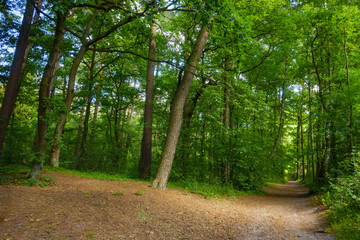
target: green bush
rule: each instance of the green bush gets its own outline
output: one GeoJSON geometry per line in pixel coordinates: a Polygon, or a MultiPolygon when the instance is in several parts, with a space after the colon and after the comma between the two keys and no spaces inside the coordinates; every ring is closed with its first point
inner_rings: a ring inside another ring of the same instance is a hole
{"type": "Polygon", "coordinates": [[[360,170],[359,166],[355,166],[354,171],[352,175],[348,176],[339,177],[335,179],[330,179],[330,187],[328,192],[324,194],[322,200],[324,204],[328,207],[328,216],[333,228],[337,235],[339,239],[360,239],[360,174],[360,170]]]}

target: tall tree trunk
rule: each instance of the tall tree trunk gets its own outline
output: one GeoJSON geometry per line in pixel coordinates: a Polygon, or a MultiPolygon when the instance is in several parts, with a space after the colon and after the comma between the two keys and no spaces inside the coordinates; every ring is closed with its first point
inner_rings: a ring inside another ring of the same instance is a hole
{"type": "MultiPolygon", "coordinates": [[[[325,177],[325,175],[329,160],[330,156],[330,136],[329,132],[330,124],[329,120],[326,120],[325,129],[325,151],[323,159],[321,161],[317,170],[318,174],[317,178],[321,178],[325,177]]],[[[323,94],[323,90],[324,86],[320,73],[318,65],[316,64],[315,53],[315,49],[313,45],[314,41],[311,44],[311,51],[312,61],[318,81],[319,90],[318,93],[320,100],[321,106],[321,110],[323,114],[327,114],[327,105],[324,98],[323,94]]]]}
{"type": "Polygon", "coordinates": [[[97,97],[96,99],[94,111],[93,120],[93,124],[91,130],[90,138],[90,142],[93,143],[95,139],[96,127],[97,118],[99,106],[99,98],[97,97]]]}
{"type": "Polygon", "coordinates": [[[7,127],[14,109],[16,100],[19,90],[21,81],[22,73],[22,68],[25,61],[25,57],[27,46],[27,42],[29,37],[31,25],[34,9],[33,1],[27,0],[26,6],[18,40],[17,43],[11,68],[6,87],[5,92],[0,111],[0,157],[2,152],[3,146],[5,139],[7,127]]]}
{"type": "Polygon", "coordinates": [[[81,108],[80,115],[80,119],[79,121],[77,134],[76,143],[74,150],[73,158],[75,162],[79,160],[78,159],[79,147],[80,136],[82,131],[82,127],[83,123],[82,124],[83,118],[83,116],[85,111],[85,107],[83,105],[81,108]]]}
{"type": "Polygon", "coordinates": [[[143,136],[141,146],[141,158],[139,166],[139,179],[150,178],[151,174],[152,138],[153,105],[154,97],[154,78],[155,62],[150,59],[155,59],[156,53],[156,40],[155,42],[156,30],[154,23],[150,28],[149,47],[149,52],[148,56],[150,60],[148,61],[147,72],[146,93],[144,115],[144,121],[143,136]]]}
{"type": "Polygon", "coordinates": [[[305,169],[305,164],[304,147],[304,139],[303,128],[303,124],[302,113],[300,113],[300,132],[301,136],[300,140],[301,148],[302,166],[302,179],[304,180],[306,176],[305,169]]]}
{"type": "Polygon", "coordinates": [[[305,169],[305,164],[304,147],[304,141],[303,124],[303,111],[302,106],[304,99],[304,87],[302,86],[301,96],[300,111],[300,132],[301,136],[300,141],[301,147],[302,165],[302,179],[304,180],[306,176],[305,169]]]}
{"type": "Polygon", "coordinates": [[[176,92],[170,113],[170,117],[165,144],[160,162],[156,176],[152,184],[154,188],[159,188],[165,190],[172,165],[180,132],[182,123],[183,114],[184,106],[194,75],[196,71],[197,65],[204,48],[208,34],[206,26],[202,26],[198,36],[197,40],[190,56],[186,64],[185,68],[185,72],[183,78],[178,87],[176,92]]]}
{"type": "Polygon", "coordinates": [[[309,148],[311,157],[312,173],[313,180],[315,180],[315,166],[314,149],[314,140],[313,125],[313,121],[312,102],[312,98],[311,91],[312,93],[311,86],[311,82],[310,78],[308,83],[309,89],[309,110],[309,134],[310,144],[309,148]]]}
{"type": "Polygon", "coordinates": [[[274,155],[281,140],[283,126],[284,124],[284,114],[285,110],[286,90],[287,73],[288,69],[288,59],[286,54],[285,59],[285,63],[284,78],[282,86],[281,102],[280,115],[280,121],[279,126],[275,140],[272,150],[268,158],[268,162],[269,164],[274,155]]]}
{"type": "MultiPolygon", "coordinates": [[[[84,121],[84,125],[82,138],[80,146],[80,157],[78,163],[78,168],[80,169],[84,166],[84,162],[86,157],[86,152],[85,154],[86,148],[86,142],[88,133],[90,114],[92,97],[93,95],[93,87],[95,79],[94,73],[95,63],[96,51],[93,51],[92,53],[90,69],[90,76],[88,88],[88,94],[87,98],[85,116],[84,121]]],[[[96,44],[93,45],[96,46],[96,44]]]]}
{"type": "Polygon", "coordinates": [[[64,30],[66,17],[66,13],[64,14],[57,13],[57,21],[54,40],[51,52],[40,83],[39,96],[38,114],[37,137],[37,146],[38,158],[35,162],[31,172],[30,177],[37,180],[40,174],[38,170],[42,168],[42,158],[44,158],[47,143],[46,138],[48,126],[47,125],[46,114],[48,107],[45,101],[49,98],[50,94],[51,83],[55,74],[56,66],[59,60],[60,52],[60,47],[64,34],[64,30]]]}
{"type": "Polygon", "coordinates": [[[347,44],[347,39],[346,28],[344,28],[344,44],[345,62],[346,71],[347,75],[347,85],[348,91],[349,109],[349,149],[348,151],[350,157],[352,152],[354,143],[353,142],[353,110],[350,83],[349,65],[348,61],[347,44]]]}
{"type": "MultiPolygon", "coordinates": [[[[87,50],[87,46],[83,44],[73,62],[70,73],[69,78],[66,98],[65,100],[66,112],[69,112],[73,100],[74,94],[74,89],[76,76],[80,63],[84,56],[87,50]]],[[[67,116],[67,113],[62,113],[60,116],[60,123],[56,126],[55,133],[54,141],[53,145],[51,149],[50,161],[50,165],[55,166],[59,166],[60,147],[60,143],[62,136],[62,134],[64,129],[67,116]]]]}
{"type": "MultiPolygon", "coordinates": [[[[29,35],[28,42],[27,40],[27,45],[25,51],[24,57],[24,61],[21,68],[21,78],[25,77],[25,70],[27,61],[26,60],[31,49],[32,45],[32,41],[34,37],[33,35],[29,35]]],[[[32,26],[37,23],[40,17],[39,12],[40,11],[35,10],[35,12],[34,16],[32,20],[32,26]]],[[[38,0],[36,8],[39,10],[41,9],[43,2],[42,0],[38,0]]],[[[34,1],[32,2],[36,4],[36,1],[34,1]]]]}
{"type": "Polygon", "coordinates": [[[225,160],[222,165],[223,169],[223,174],[225,183],[229,182],[230,171],[229,166],[229,147],[229,134],[230,114],[230,107],[229,100],[230,92],[229,94],[230,74],[230,61],[229,56],[226,56],[225,63],[225,67],[224,88],[224,109],[223,113],[224,143],[224,148],[226,149],[227,155],[228,156],[224,157],[225,160]]]}
{"type": "Polygon", "coordinates": [[[298,122],[297,120],[297,146],[296,150],[297,156],[297,162],[296,166],[297,164],[296,179],[300,178],[299,177],[299,173],[300,167],[299,169],[300,157],[300,147],[301,149],[300,140],[301,136],[300,135],[300,126],[301,118],[299,114],[297,117],[298,122]]]}

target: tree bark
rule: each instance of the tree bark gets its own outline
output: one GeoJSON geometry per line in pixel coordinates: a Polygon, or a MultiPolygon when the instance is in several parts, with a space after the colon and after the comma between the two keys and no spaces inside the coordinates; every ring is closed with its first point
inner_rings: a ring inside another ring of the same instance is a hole
{"type": "MultiPolygon", "coordinates": [[[[141,146],[141,158],[139,166],[139,178],[142,179],[149,178],[151,175],[152,137],[153,108],[154,94],[154,78],[155,62],[150,60],[148,62],[147,71],[146,94],[144,114],[144,121],[143,136],[141,146]]],[[[149,53],[148,55],[149,59],[155,59],[156,53],[156,40],[155,42],[156,30],[155,25],[150,26],[149,49],[149,53]]]]}
{"type": "Polygon", "coordinates": [[[224,101],[223,118],[224,138],[224,147],[227,151],[227,156],[223,158],[225,159],[225,160],[222,165],[223,169],[223,174],[225,183],[229,183],[229,171],[230,173],[229,164],[229,157],[230,149],[228,149],[229,145],[229,132],[230,116],[229,91],[229,87],[230,75],[229,77],[230,63],[229,56],[226,56],[225,65],[224,90],[223,88],[224,94],[224,101]]]}
{"type": "Polygon", "coordinates": [[[88,49],[89,44],[86,40],[88,33],[93,22],[98,13],[99,12],[95,12],[90,20],[87,24],[84,30],[81,40],[82,44],[79,51],[76,56],[74,60],[70,71],[67,92],[65,100],[66,112],[60,115],[60,124],[57,125],[55,131],[54,143],[51,149],[50,161],[50,165],[55,166],[59,166],[60,147],[60,143],[66,120],[67,114],[70,110],[74,95],[75,88],[76,75],[81,62],[88,49]]]}
{"type": "Polygon", "coordinates": [[[310,146],[309,146],[311,158],[312,172],[313,181],[315,178],[315,167],[314,148],[314,138],[313,127],[313,123],[312,119],[313,119],[312,105],[311,86],[311,81],[310,78],[308,83],[309,87],[309,108],[309,130],[310,146]]]}
{"type": "Polygon", "coordinates": [[[94,73],[95,63],[96,51],[93,51],[92,53],[90,69],[90,76],[88,90],[89,92],[87,97],[86,108],[85,114],[83,131],[82,138],[80,146],[80,157],[78,163],[78,168],[80,169],[83,167],[86,156],[86,144],[89,126],[90,112],[91,108],[91,104],[93,93],[92,94],[95,78],[94,73]]]}
{"type": "Polygon", "coordinates": [[[176,91],[172,107],[170,113],[170,117],[165,144],[160,162],[156,176],[152,184],[154,188],[157,188],[165,190],[172,165],[180,132],[182,123],[183,114],[184,106],[197,66],[205,45],[208,34],[206,26],[202,26],[200,31],[196,42],[188,61],[187,61],[183,78],[178,87],[176,91]]]}
{"type": "Polygon", "coordinates": [[[22,73],[22,68],[25,61],[25,57],[27,46],[27,42],[29,38],[31,25],[34,9],[33,1],[27,0],[26,6],[18,40],[10,72],[8,79],[2,104],[0,111],[0,157],[2,152],[3,146],[5,139],[7,127],[14,109],[16,100],[19,90],[21,81],[22,73]]]}
{"type": "Polygon", "coordinates": [[[287,79],[288,63],[288,59],[286,54],[285,61],[284,79],[282,87],[281,103],[280,114],[280,119],[279,126],[275,140],[272,150],[268,158],[268,160],[269,164],[271,160],[275,154],[276,151],[278,146],[281,139],[282,131],[284,123],[285,102],[286,98],[286,83],[287,79]]]}
{"type": "Polygon", "coordinates": [[[300,155],[300,119],[301,119],[299,114],[297,117],[298,122],[297,120],[297,146],[296,150],[297,156],[297,164],[296,179],[300,178],[299,177],[299,171],[300,155]]]}
{"type": "Polygon", "coordinates": [[[46,118],[46,114],[48,107],[45,101],[49,98],[50,92],[50,88],[52,80],[54,76],[57,63],[59,59],[60,53],[60,46],[64,35],[64,31],[66,16],[66,14],[57,13],[57,21],[54,40],[51,52],[40,83],[39,96],[38,116],[37,133],[37,159],[34,164],[33,168],[30,174],[30,178],[37,179],[40,173],[37,172],[37,170],[42,168],[42,162],[45,155],[47,142],[46,137],[48,128],[46,118]]]}
{"type": "Polygon", "coordinates": [[[59,165],[60,148],[60,144],[66,120],[67,114],[70,110],[71,104],[73,100],[74,94],[74,89],[76,76],[80,63],[84,56],[87,50],[87,48],[86,44],[83,44],[73,62],[70,72],[66,98],[65,100],[66,112],[61,114],[60,117],[60,122],[56,127],[55,132],[54,143],[51,149],[50,161],[50,165],[53,166],[58,167],[59,165]]]}
{"type": "Polygon", "coordinates": [[[354,143],[353,142],[353,110],[350,83],[349,62],[348,64],[347,42],[347,37],[346,30],[344,27],[344,45],[345,61],[345,65],[347,76],[347,85],[348,91],[349,109],[349,149],[348,151],[350,157],[352,152],[354,143]]]}
{"type": "MultiPolygon", "coordinates": [[[[304,180],[306,176],[305,169],[305,164],[304,147],[304,142],[303,125],[303,117],[302,113],[303,111],[301,106],[300,108],[300,132],[301,136],[300,141],[301,147],[302,165],[302,179],[304,180]]],[[[300,105],[302,106],[304,99],[304,87],[302,86],[301,98],[301,102],[300,105]]]]}
{"type": "Polygon", "coordinates": [[[80,136],[82,131],[82,127],[83,123],[82,124],[83,118],[83,117],[85,110],[84,106],[82,106],[81,109],[80,113],[80,117],[78,127],[77,133],[76,144],[74,150],[73,158],[75,162],[79,160],[78,159],[79,147],[80,136]]]}

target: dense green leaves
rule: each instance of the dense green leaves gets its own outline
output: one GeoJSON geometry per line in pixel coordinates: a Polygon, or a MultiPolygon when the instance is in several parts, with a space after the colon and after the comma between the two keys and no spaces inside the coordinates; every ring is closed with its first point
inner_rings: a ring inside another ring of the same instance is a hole
{"type": "MultiPolygon", "coordinates": [[[[48,109],[45,119],[48,125],[47,150],[44,159],[48,161],[51,145],[55,140],[54,131],[60,115],[66,113],[67,119],[61,142],[60,166],[118,173],[137,178],[142,134],[148,52],[149,26],[154,23],[158,33],[156,37],[157,51],[155,61],[155,87],[152,158],[152,176],[155,175],[165,140],[173,99],[184,73],[184,68],[193,49],[200,27],[205,24],[209,30],[209,35],[195,74],[186,102],[183,125],[170,177],[170,181],[196,181],[248,190],[258,189],[265,180],[285,181],[288,177],[302,179],[314,185],[331,182],[330,193],[326,196],[334,216],[348,208],[338,198],[343,194],[348,205],[359,197],[355,184],[358,178],[358,169],[349,163],[355,150],[359,148],[360,87],[359,52],[359,2],[334,0],[326,1],[232,1],[88,1],[50,1],[44,3],[40,20],[32,26],[32,45],[15,112],[12,116],[4,150],[0,160],[1,164],[28,162],[35,157],[33,150],[37,117],[37,90],[52,46],[56,16],[61,13],[67,15],[65,36],[61,46],[61,57],[51,85],[50,97],[46,101],[48,109]],[[88,48],[76,75],[75,94],[70,110],[66,110],[65,101],[71,66],[82,44],[88,48]],[[90,27],[89,23],[93,15],[97,15],[90,27]],[[88,23],[89,32],[82,36],[88,23]]],[[[20,21],[18,12],[24,11],[15,2],[0,3],[0,91],[3,95],[12,59],[12,49],[15,45],[20,21]]]]}

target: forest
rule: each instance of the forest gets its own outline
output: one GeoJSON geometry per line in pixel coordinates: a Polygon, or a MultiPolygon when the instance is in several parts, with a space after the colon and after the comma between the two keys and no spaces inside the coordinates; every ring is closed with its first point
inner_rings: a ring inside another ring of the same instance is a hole
{"type": "Polygon", "coordinates": [[[322,193],[322,202],[328,209],[329,219],[339,231],[360,233],[360,93],[360,16],[358,0],[143,0],[48,0],[0,1],[0,99],[2,103],[0,111],[0,165],[27,165],[30,179],[39,179],[44,166],[121,175],[130,179],[144,179],[150,181],[153,188],[166,189],[168,182],[190,184],[194,182],[231,187],[236,190],[253,191],[260,189],[265,182],[285,182],[289,179],[299,180],[309,186],[312,192],[322,193]]]}

